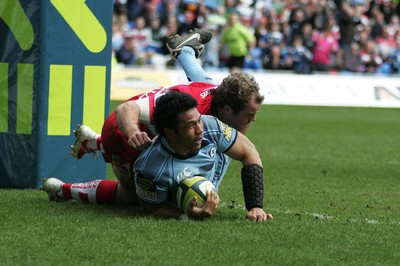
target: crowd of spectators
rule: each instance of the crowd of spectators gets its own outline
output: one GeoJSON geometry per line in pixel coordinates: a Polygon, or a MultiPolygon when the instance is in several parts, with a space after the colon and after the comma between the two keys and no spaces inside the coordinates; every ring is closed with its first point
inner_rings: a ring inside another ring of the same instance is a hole
{"type": "Polygon", "coordinates": [[[169,37],[176,34],[185,34],[195,28],[208,28],[213,32],[213,38],[206,46],[206,50],[201,59],[204,67],[224,68],[231,54],[229,46],[221,42],[221,37],[228,24],[227,19],[231,13],[239,14],[239,22],[250,30],[254,37],[254,42],[248,48],[244,68],[255,70],[287,70],[305,74],[317,71],[390,74],[395,75],[400,74],[400,7],[399,0],[196,0],[114,0],[114,11],[112,48],[114,62],[125,65],[143,66],[145,65],[175,67],[176,61],[171,57],[165,44],[169,37]]]}

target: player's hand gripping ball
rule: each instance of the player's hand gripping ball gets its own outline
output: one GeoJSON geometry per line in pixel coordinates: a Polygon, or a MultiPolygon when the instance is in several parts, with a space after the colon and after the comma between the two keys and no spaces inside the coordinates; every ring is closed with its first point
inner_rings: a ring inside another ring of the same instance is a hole
{"type": "Polygon", "coordinates": [[[197,207],[202,207],[206,200],[206,191],[210,190],[215,189],[214,185],[207,179],[203,177],[199,176],[189,178],[185,179],[179,184],[177,191],[177,202],[179,207],[182,211],[186,213],[190,206],[190,203],[196,195],[197,201],[197,207]]]}

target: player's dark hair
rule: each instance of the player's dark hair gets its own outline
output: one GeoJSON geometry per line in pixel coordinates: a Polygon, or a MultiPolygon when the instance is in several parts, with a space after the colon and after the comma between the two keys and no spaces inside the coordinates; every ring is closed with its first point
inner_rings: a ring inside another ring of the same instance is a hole
{"type": "Polygon", "coordinates": [[[260,88],[254,77],[248,74],[244,73],[233,73],[223,79],[222,83],[219,85],[217,89],[213,91],[213,99],[211,108],[212,114],[216,114],[218,108],[223,108],[226,104],[232,108],[234,114],[237,114],[248,106],[254,94],[257,103],[261,104],[264,100],[264,96],[259,93],[260,88]]]}
{"type": "Polygon", "coordinates": [[[164,135],[163,129],[166,128],[177,130],[178,116],[179,114],[193,108],[197,107],[197,100],[187,93],[176,91],[170,91],[157,99],[153,117],[156,131],[159,135],[164,135]]]}

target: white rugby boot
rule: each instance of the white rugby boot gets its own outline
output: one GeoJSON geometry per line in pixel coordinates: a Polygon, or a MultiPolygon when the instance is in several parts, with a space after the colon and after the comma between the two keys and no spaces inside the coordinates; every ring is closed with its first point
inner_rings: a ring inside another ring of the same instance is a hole
{"type": "Polygon", "coordinates": [[[71,155],[77,159],[81,159],[86,153],[93,153],[93,157],[97,159],[97,149],[92,147],[97,147],[97,140],[99,136],[99,135],[86,125],[78,125],[76,130],[73,131],[76,137],[76,140],[74,144],[75,145],[71,145],[71,155]],[[91,142],[90,145],[89,144],[88,146],[89,142],[91,142]]]}
{"type": "Polygon", "coordinates": [[[62,196],[62,185],[65,183],[60,180],[56,178],[52,177],[51,178],[43,179],[43,184],[41,188],[41,189],[47,193],[50,201],[62,201],[67,200],[63,197],[62,196]]]}

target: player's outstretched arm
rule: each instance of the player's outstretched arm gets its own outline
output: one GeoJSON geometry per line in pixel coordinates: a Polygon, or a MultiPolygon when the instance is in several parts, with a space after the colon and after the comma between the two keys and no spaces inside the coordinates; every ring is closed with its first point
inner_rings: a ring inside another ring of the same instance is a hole
{"type": "Polygon", "coordinates": [[[253,143],[245,136],[238,131],[238,136],[236,141],[226,154],[234,159],[242,162],[243,167],[241,173],[242,185],[246,208],[248,211],[245,218],[254,221],[263,221],[272,220],[272,215],[263,211],[264,185],[264,179],[262,163],[260,156],[253,143]]]}
{"type": "Polygon", "coordinates": [[[137,150],[142,150],[148,146],[152,141],[148,136],[146,132],[141,131],[139,126],[140,106],[134,101],[128,101],[121,104],[116,108],[115,112],[116,114],[117,124],[120,129],[128,140],[129,145],[133,148],[137,150]]]}
{"type": "Polygon", "coordinates": [[[239,132],[238,133],[237,138],[235,142],[231,148],[226,152],[227,155],[233,159],[241,162],[243,166],[254,164],[258,165],[262,167],[262,161],[257,150],[255,146],[246,136],[239,132]]]}

